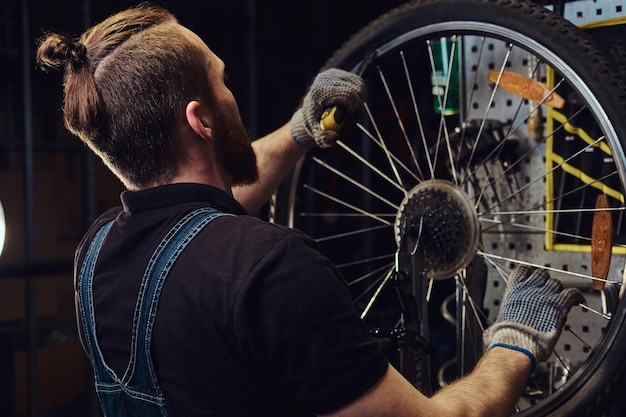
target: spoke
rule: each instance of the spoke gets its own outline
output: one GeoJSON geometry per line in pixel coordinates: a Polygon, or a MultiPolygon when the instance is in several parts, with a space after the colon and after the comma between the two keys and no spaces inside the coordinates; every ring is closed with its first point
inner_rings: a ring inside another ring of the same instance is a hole
{"type": "Polygon", "coordinates": [[[362,234],[381,229],[390,227],[390,225],[382,225],[366,228],[360,229],[348,232],[332,235],[314,239],[317,243],[342,238],[359,234],[362,234]]]}
{"type": "Polygon", "coordinates": [[[393,268],[391,268],[386,275],[376,290],[375,294],[372,297],[369,301],[366,307],[361,314],[361,319],[364,319],[367,314],[378,297],[378,296],[386,284],[392,276],[393,274],[393,268]]]}
{"type": "MultiPolygon", "coordinates": [[[[396,156],[392,152],[389,156],[395,161],[397,165],[404,169],[404,171],[413,177],[418,183],[424,180],[420,178],[409,168],[396,156]]],[[[361,124],[357,123],[357,127],[367,136],[378,146],[384,151],[385,150],[382,144],[361,124]]]]}
{"type": "Polygon", "coordinates": [[[484,260],[495,269],[498,274],[504,283],[504,285],[508,285],[509,283],[509,274],[497,263],[492,259],[485,257],[483,257],[484,260]]]}
{"type": "MultiPolygon", "coordinates": [[[[482,221],[493,224],[493,226],[483,229],[482,233],[484,234],[489,232],[489,230],[499,225],[508,225],[515,228],[531,230],[540,233],[546,233],[568,237],[582,240],[591,241],[591,238],[579,235],[571,234],[572,233],[561,232],[540,227],[512,222],[508,222],[494,219],[481,218],[480,221],[482,221]]],[[[497,233],[505,235],[512,233],[507,233],[507,231],[502,231],[500,230],[495,232],[497,233]]]]}
{"type": "MultiPolygon", "coordinates": [[[[391,213],[366,213],[368,214],[360,213],[348,213],[326,212],[302,212],[298,215],[301,217],[372,217],[369,215],[373,214],[378,217],[384,218],[385,217],[395,218],[397,214],[391,213]]],[[[303,188],[307,188],[307,186],[303,184],[303,188]]],[[[392,224],[388,224],[388,226],[392,224]]]]}
{"type": "Polygon", "coordinates": [[[346,263],[342,264],[336,264],[335,267],[339,269],[350,267],[379,260],[387,259],[389,258],[393,258],[394,254],[387,254],[389,255],[384,255],[373,257],[363,259],[356,261],[346,263]]]}
{"type": "MultiPolygon", "coordinates": [[[[589,349],[589,351],[593,351],[593,346],[589,343],[584,340],[584,339],[571,329],[571,326],[566,326],[566,330],[574,337],[583,344],[584,347],[589,349]]],[[[583,308],[587,306],[583,304],[579,305],[583,308]]]]}
{"type": "Polygon", "coordinates": [[[567,373],[569,375],[573,374],[572,373],[572,371],[569,365],[565,363],[565,362],[561,356],[560,354],[553,350],[553,354],[555,355],[557,359],[561,364],[563,368],[567,373]]]}
{"type": "MultiPolygon", "coordinates": [[[[504,211],[500,212],[490,212],[490,214],[497,215],[514,215],[537,214],[560,213],[569,213],[590,212],[594,212],[613,211],[617,212],[624,211],[626,207],[620,206],[621,207],[607,208],[579,208],[571,209],[535,210],[504,211]]],[[[485,215],[485,213],[479,213],[479,217],[485,215]]]]}
{"type": "Polygon", "coordinates": [[[508,275],[506,271],[498,264],[493,260],[489,258],[483,258],[491,265],[492,265],[497,272],[500,277],[504,282],[506,286],[508,283],[508,275]]]}
{"type": "MultiPolygon", "coordinates": [[[[366,288],[361,292],[358,296],[354,297],[354,303],[356,304],[364,297],[383,280],[384,280],[385,276],[380,276],[380,277],[376,279],[366,288]]],[[[365,315],[360,316],[363,318],[364,316],[365,315]]]]}
{"type": "MultiPolygon", "coordinates": [[[[516,161],[509,164],[503,172],[498,176],[494,178],[488,177],[487,183],[483,185],[477,199],[479,201],[488,185],[489,187],[498,180],[507,174],[529,155],[530,155],[556,133],[562,129],[564,129],[565,123],[562,123],[557,129],[553,130],[550,134],[538,141],[516,161]]],[[[516,132],[527,122],[528,118],[518,123],[518,125],[511,129],[492,151],[484,158],[479,167],[484,166],[487,161],[497,158],[501,155],[504,145],[508,139],[512,138],[512,135],[516,132]]],[[[467,175],[462,184],[464,184],[469,180],[474,177],[479,168],[476,168],[467,175]]],[[[587,107],[583,106],[573,115],[566,121],[568,122],[574,118],[583,111],[587,107]]],[[[537,104],[534,109],[535,112],[539,109],[543,102],[537,104]]],[[[564,81],[562,80],[552,91],[554,91],[564,81]]]]}
{"type": "MultiPolygon", "coordinates": [[[[522,187],[520,187],[517,191],[512,193],[502,201],[505,202],[511,200],[523,191],[532,185],[541,180],[551,173],[560,168],[565,164],[590,148],[594,146],[601,141],[604,140],[604,136],[597,139],[566,159],[562,162],[556,165],[549,170],[544,174],[527,183],[522,187]]],[[[487,213],[499,205],[495,205],[486,210],[487,213]]]]}
{"type": "MultiPolygon", "coordinates": [[[[391,267],[393,267],[393,263],[388,263],[368,273],[354,279],[347,283],[348,286],[352,286],[361,282],[365,280],[378,273],[391,267]]],[[[376,280],[377,283],[380,280],[376,280]]]]}
{"type": "MultiPolygon", "coordinates": [[[[423,126],[422,121],[416,99],[414,90],[403,50],[400,53],[402,60],[406,79],[408,84],[414,111],[419,129],[423,147],[424,149],[424,154],[426,157],[430,172],[431,178],[435,177],[433,165],[430,155],[423,126]]],[[[413,148],[409,146],[414,159],[416,159],[414,153],[413,148]]],[[[418,169],[419,171],[419,164],[418,169]]]]}
{"type": "Polygon", "coordinates": [[[379,221],[380,222],[387,225],[392,225],[392,223],[372,213],[367,212],[367,211],[346,202],[326,193],[316,189],[316,188],[312,187],[307,184],[306,183],[303,187],[310,190],[315,193],[328,199],[344,206],[360,213],[366,216],[379,221]]]}
{"type": "MultiPolygon", "coordinates": [[[[602,184],[608,178],[618,174],[617,170],[612,172],[592,181],[588,183],[583,183],[582,185],[560,195],[544,203],[536,205],[533,209],[547,206],[549,203],[553,203],[561,200],[569,195],[571,195],[586,188],[592,187],[598,183],[602,184]]],[[[598,187],[602,188],[602,185],[598,187]]]]}
{"type": "Polygon", "coordinates": [[[472,310],[474,317],[478,323],[482,331],[486,330],[483,324],[483,319],[487,322],[487,317],[484,312],[478,310],[476,303],[469,293],[469,291],[465,283],[465,278],[459,277],[457,273],[456,279],[463,291],[464,295],[468,298],[465,299],[470,306],[472,310]]]}
{"type": "MultiPolygon", "coordinates": [[[[381,69],[378,67],[378,72],[391,105],[400,129],[403,135],[406,144],[409,150],[414,164],[419,173],[422,178],[424,177],[411,144],[403,122],[398,111],[395,101],[392,95],[385,77],[381,69]]],[[[390,163],[394,163],[391,160],[390,163]]]]}
{"type": "Polygon", "coordinates": [[[477,255],[483,256],[485,258],[489,258],[507,262],[513,264],[523,265],[547,270],[558,273],[574,277],[581,278],[591,281],[598,281],[614,285],[621,286],[621,283],[605,279],[598,278],[588,275],[574,272],[534,263],[521,260],[521,259],[510,258],[498,255],[493,254],[489,254],[481,251],[477,251],[477,255]]]}
{"type": "MultiPolygon", "coordinates": [[[[548,135],[540,140],[532,147],[522,156],[516,161],[509,166],[497,177],[493,179],[489,178],[491,184],[509,172],[529,155],[542,145],[557,132],[564,128],[565,124],[574,118],[583,111],[586,107],[582,106],[579,110],[557,128],[548,135]]],[[[510,129],[502,140],[498,144],[481,162],[480,166],[491,159],[496,158],[500,156],[505,143],[527,122],[528,118],[526,118],[510,129]]],[[[470,171],[470,172],[464,180],[463,184],[474,177],[479,168],[470,171]]],[[[534,111],[538,110],[543,103],[544,102],[536,104],[534,111]]],[[[556,89],[563,81],[562,79],[552,91],[555,91],[556,89]]],[[[484,185],[480,194],[486,189],[487,185],[484,185]]]]}
{"type": "MultiPolygon", "coordinates": [[[[440,89],[436,88],[435,91],[440,111],[440,117],[436,143],[435,150],[435,155],[433,161],[437,164],[439,148],[441,143],[442,132],[443,133],[448,153],[448,158],[450,161],[454,183],[457,184],[458,180],[450,146],[449,134],[444,111],[447,101],[449,90],[454,55],[456,48],[456,35],[454,35],[451,50],[452,54],[448,56],[447,45],[447,39],[444,37],[440,38],[440,43],[442,50],[441,55],[447,62],[447,77],[445,83],[444,95],[442,100],[440,89]]],[[[432,79],[437,80],[436,68],[432,48],[432,40],[426,41],[432,73],[431,74],[432,79]]]]}
{"type": "Polygon", "coordinates": [[[581,307],[591,312],[608,320],[609,320],[612,318],[610,314],[605,314],[594,309],[584,304],[580,304],[581,307]]]}
{"type": "Polygon", "coordinates": [[[462,295],[461,300],[461,338],[460,344],[461,348],[461,352],[460,359],[461,363],[460,369],[463,370],[465,369],[465,360],[466,354],[465,350],[466,340],[466,326],[467,312],[468,292],[465,287],[464,283],[460,283],[460,279],[459,274],[455,275],[456,285],[459,286],[459,285],[463,287],[462,295]]]}
{"type": "MultiPolygon", "coordinates": [[[[462,323],[460,327],[461,331],[461,350],[460,359],[462,362],[460,369],[465,369],[465,359],[467,356],[465,348],[466,346],[466,336],[468,335],[473,338],[475,327],[471,325],[467,325],[467,319],[466,306],[468,303],[472,311],[472,315],[474,322],[478,325],[481,335],[491,323],[487,315],[477,304],[466,285],[466,270],[462,270],[462,274],[455,275],[456,284],[462,291],[462,310],[461,315],[462,319],[462,323]]],[[[476,347],[474,343],[470,343],[472,356],[476,358],[481,357],[482,351],[476,351],[476,347]]]]}
{"type": "MultiPolygon", "coordinates": [[[[447,103],[449,93],[451,76],[452,76],[452,71],[457,45],[457,38],[455,34],[452,38],[452,42],[451,49],[448,60],[448,64],[444,103],[441,112],[440,126],[443,126],[448,156],[454,183],[458,184],[458,180],[457,169],[454,163],[449,134],[444,115],[444,110],[447,103]]],[[[443,56],[445,51],[441,51],[443,56]]]]}
{"type": "Polygon", "coordinates": [[[373,126],[379,141],[387,158],[391,168],[398,182],[402,186],[404,186],[402,179],[392,158],[391,153],[388,149],[386,145],[378,127],[375,121],[367,103],[364,103],[364,107],[366,111],[373,126]]]}
{"type": "MultiPolygon", "coordinates": [[[[431,79],[436,79],[436,70],[432,48],[432,43],[431,39],[426,41],[431,71],[431,79]]],[[[432,159],[435,165],[437,163],[440,141],[441,134],[441,130],[437,133],[435,148],[435,153],[432,159]]],[[[443,105],[441,99],[441,95],[438,89],[435,91],[437,97],[439,108],[443,109],[443,105]]],[[[441,124],[438,128],[441,129],[441,124]]]]}
{"type": "Polygon", "coordinates": [[[393,180],[383,173],[376,167],[364,158],[349,147],[342,141],[338,140],[336,144],[345,150],[358,160],[391,184],[392,185],[400,190],[406,195],[406,191],[403,186],[393,180]]]}
{"type": "MultiPolygon", "coordinates": [[[[553,203],[562,199],[583,189],[594,186],[593,184],[601,183],[608,178],[617,174],[617,170],[612,172],[589,183],[586,183],[548,201],[536,205],[520,214],[525,214],[538,209],[546,207],[549,203],[553,203]]],[[[508,224],[515,227],[533,229],[547,233],[569,237],[582,240],[591,240],[590,238],[578,235],[552,230],[544,229],[527,225],[522,225],[518,223],[499,221],[503,224],[508,224]]],[[[498,224],[498,220],[494,219],[488,219],[483,216],[479,220],[498,224]]],[[[483,228],[483,233],[488,233],[491,228],[496,227],[494,226],[484,229],[483,228]]],[[[575,209],[576,214],[580,212],[580,209],[575,209]]],[[[623,211],[623,208],[618,208],[617,211],[623,211]]],[[[614,246],[622,246],[617,244],[614,246]]]]}
{"type": "Polygon", "coordinates": [[[311,158],[317,163],[332,172],[369,194],[390,206],[390,207],[398,211],[399,207],[398,206],[363,185],[342,172],[326,163],[317,157],[311,158]]]}
{"type": "MultiPolygon", "coordinates": [[[[477,196],[476,197],[475,209],[477,210],[482,200],[485,191],[488,186],[490,188],[497,203],[500,204],[501,200],[499,196],[500,194],[497,189],[493,181],[490,181],[492,175],[487,164],[483,163],[481,166],[483,170],[484,170],[488,180],[487,180],[477,196]]],[[[507,177],[507,183],[510,188],[510,183],[507,177]]],[[[513,191],[512,189],[509,191],[513,191]]]]}
{"type": "MultiPolygon", "coordinates": [[[[473,98],[475,89],[472,87],[477,84],[478,75],[481,62],[483,54],[483,50],[485,43],[486,37],[481,37],[480,47],[477,54],[478,58],[475,64],[475,69],[474,74],[471,86],[473,86],[469,88],[470,94],[465,106],[466,110],[470,108],[473,98]]],[[[457,154],[457,167],[460,163],[460,158],[461,154],[460,150],[463,149],[465,138],[466,129],[462,129],[461,137],[459,147],[458,146],[459,151],[457,154]]],[[[466,113],[466,118],[464,121],[464,127],[469,123],[469,110],[466,113]]]]}
{"type": "MultiPolygon", "coordinates": [[[[543,112],[541,107],[535,107],[534,109],[529,100],[528,105],[529,114],[525,121],[529,138],[532,140],[540,140],[544,135],[543,112]]],[[[530,79],[541,82],[541,76],[539,73],[539,69],[541,61],[537,56],[530,54],[528,58],[528,69],[529,67],[528,75],[530,79]]],[[[562,78],[558,85],[553,88],[549,95],[546,95],[545,99],[538,104],[542,104],[550,98],[550,94],[555,93],[556,89],[561,83],[565,82],[565,78],[562,78]]],[[[524,100],[520,100],[520,106],[523,104],[524,100]]],[[[549,67],[549,65],[545,65],[544,69],[549,67]]]]}
{"type": "Polygon", "coordinates": [[[480,140],[486,123],[488,119],[488,117],[495,95],[498,90],[500,80],[503,73],[509,60],[510,55],[512,50],[512,45],[508,45],[506,54],[503,60],[498,78],[488,102],[483,119],[482,119],[480,127],[473,145],[472,150],[468,159],[466,170],[469,172],[475,153],[478,144],[480,140]]]}
{"type": "MultiPolygon", "coordinates": [[[[528,102],[529,115],[519,124],[514,128],[512,123],[509,127],[509,131],[504,135],[509,138],[511,134],[518,130],[522,123],[523,124],[528,125],[528,121],[531,117],[541,117],[541,106],[549,97],[548,95],[545,99],[533,106],[531,101],[527,100],[522,97],[519,99],[515,113],[511,118],[512,121],[515,121],[520,113],[526,101],[528,102]]],[[[529,69],[528,74],[530,79],[536,79],[537,72],[539,68],[539,61],[536,56],[531,54],[528,58],[529,61],[528,66],[529,69]]],[[[534,138],[533,140],[538,140],[538,138],[534,138]]],[[[529,132],[529,138],[531,135],[529,132]]]]}

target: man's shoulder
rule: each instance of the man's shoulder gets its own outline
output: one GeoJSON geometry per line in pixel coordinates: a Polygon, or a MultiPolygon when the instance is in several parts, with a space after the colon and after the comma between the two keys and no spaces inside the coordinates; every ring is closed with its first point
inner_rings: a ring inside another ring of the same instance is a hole
{"type": "Polygon", "coordinates": [[[222,216],[216,219],[199,234],[197,242],[192,242],[194,249],[205,250],[209,248],[212,252],[212,257],[219,253],[225,260],[235,256],[240,264],[249,264],[250,268],[260,262],[268,262],[272,261],[282,263],[294,260],[294,254],[298,253],[307,257],[319,255],[321,251],[315,240],[299,230],[284,225],[268,222],[254,216],[242,215],[235,216],[222,216]]]}
{"type": "Polygon", "coordinates": [[[308,239],[308,236],[301,231],[284,225],[266,221],[257,217],[249,215],[238,215],[234,216],[222,216],[222,227],[227,227],[234,231],[239,231],[247,235],[252,238],[266,238],[283,239],[287,237],[292,237],[297,239],[301,238],[308,239]]]}

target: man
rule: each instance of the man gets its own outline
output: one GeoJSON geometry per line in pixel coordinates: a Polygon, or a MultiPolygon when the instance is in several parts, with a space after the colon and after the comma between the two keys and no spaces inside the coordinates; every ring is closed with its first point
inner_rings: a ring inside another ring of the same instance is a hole
{"type": "Polygon", "coordinates": [[[319,119],[326,106],[339,105],[354,119],[360,114],[364,87],[359,77],[334,68],[319,74],[289,123],[250,145],[231,92],[224,84],[224,64],[197,35],[179,24],[169,12],[156,6],[144,4],[121,12],[90,28],[77,41],[52,33],[40,45],[36,58],[43,68],[64,68],[64,117],[67,128],[92,148],[129,189],[122,194],[122,207],[105,212],[88,231],[76,253],[76,291],[78,323],[82,341],[94,367],[96,388],[105,416],[297,416],[302,415],[363,416],[509,415],[533,366],[550,355],[570,307],[583,299],[578,291],[565,290],[543,270],[520,268],[511,275],[498,320],[485,334],[488,350],[472,374],[427,399],[389,365],[356,313],[340,275],[311,239],[299,232],[245,215],[260,207],[299,158],[312,146],[332,146],[337,134],[319,129],[319,119]]]}

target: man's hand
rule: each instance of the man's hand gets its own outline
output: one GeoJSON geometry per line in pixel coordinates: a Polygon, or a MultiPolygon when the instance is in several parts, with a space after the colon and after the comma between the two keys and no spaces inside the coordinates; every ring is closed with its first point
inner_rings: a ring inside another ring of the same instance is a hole
{"type": "Polygon", "coordinates": [[[336,105],[346,111],[349,119],[354,120],[360,120],[365,92],[364,82],[360,76],[340,69],[332,68],[318,74],[303,100],[302,105],[293,115],[291,121],[291,133],[296,143],[307,148],[318,146],[324,148],[334,145],[338,137],[338,132],[331,130],[322,130],[320,126],[320,120],[324,111],[336,105]]]}
{"type": "Polygon", "coordinates": [[[575,288],[564,289],[560,281],[550,278],[546,270],[532,268],[525,266],[520,266],[510,274],[508,285],[503,297],[497,321],[483,333],[484,341],[488,347],[501,346],[520,351],[528,355],[531,359],[534,368],[536,363],[544,361],[549,357],[560,334],[567,315],[571,307],[584,301],[582,294],[575,288]]]}

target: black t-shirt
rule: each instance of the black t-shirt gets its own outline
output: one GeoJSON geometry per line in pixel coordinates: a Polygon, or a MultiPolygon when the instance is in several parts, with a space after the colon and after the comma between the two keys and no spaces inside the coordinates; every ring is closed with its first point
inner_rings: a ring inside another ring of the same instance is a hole
{"type": "Polygon", "coordinates": [[[140,281],[149,258],[164,235],[185,214],[198,207],[209,205],[237,216],[223,216],[214,220],[196,236],[176,261],[164,285],[156,318],[152,342],[152,355],[170,416],[296,416],[330,412],[356,399],[380,379],[387,367],[387,361],[355,312],[343,279],[313,240],[297,230],[265,222],[247,214],[232,197],[217,188],[198,184],[176,184],[122,194],[123,207],[109,211],[99,218],[85,236],[77,252],[77,269],[82,262],[89,241],[98,227],[112,217],[116,220],[105,242],[95,268],[94,297],[97,337],[107,363],[121,376],[128,365],[132,319],[140,281]]]}

